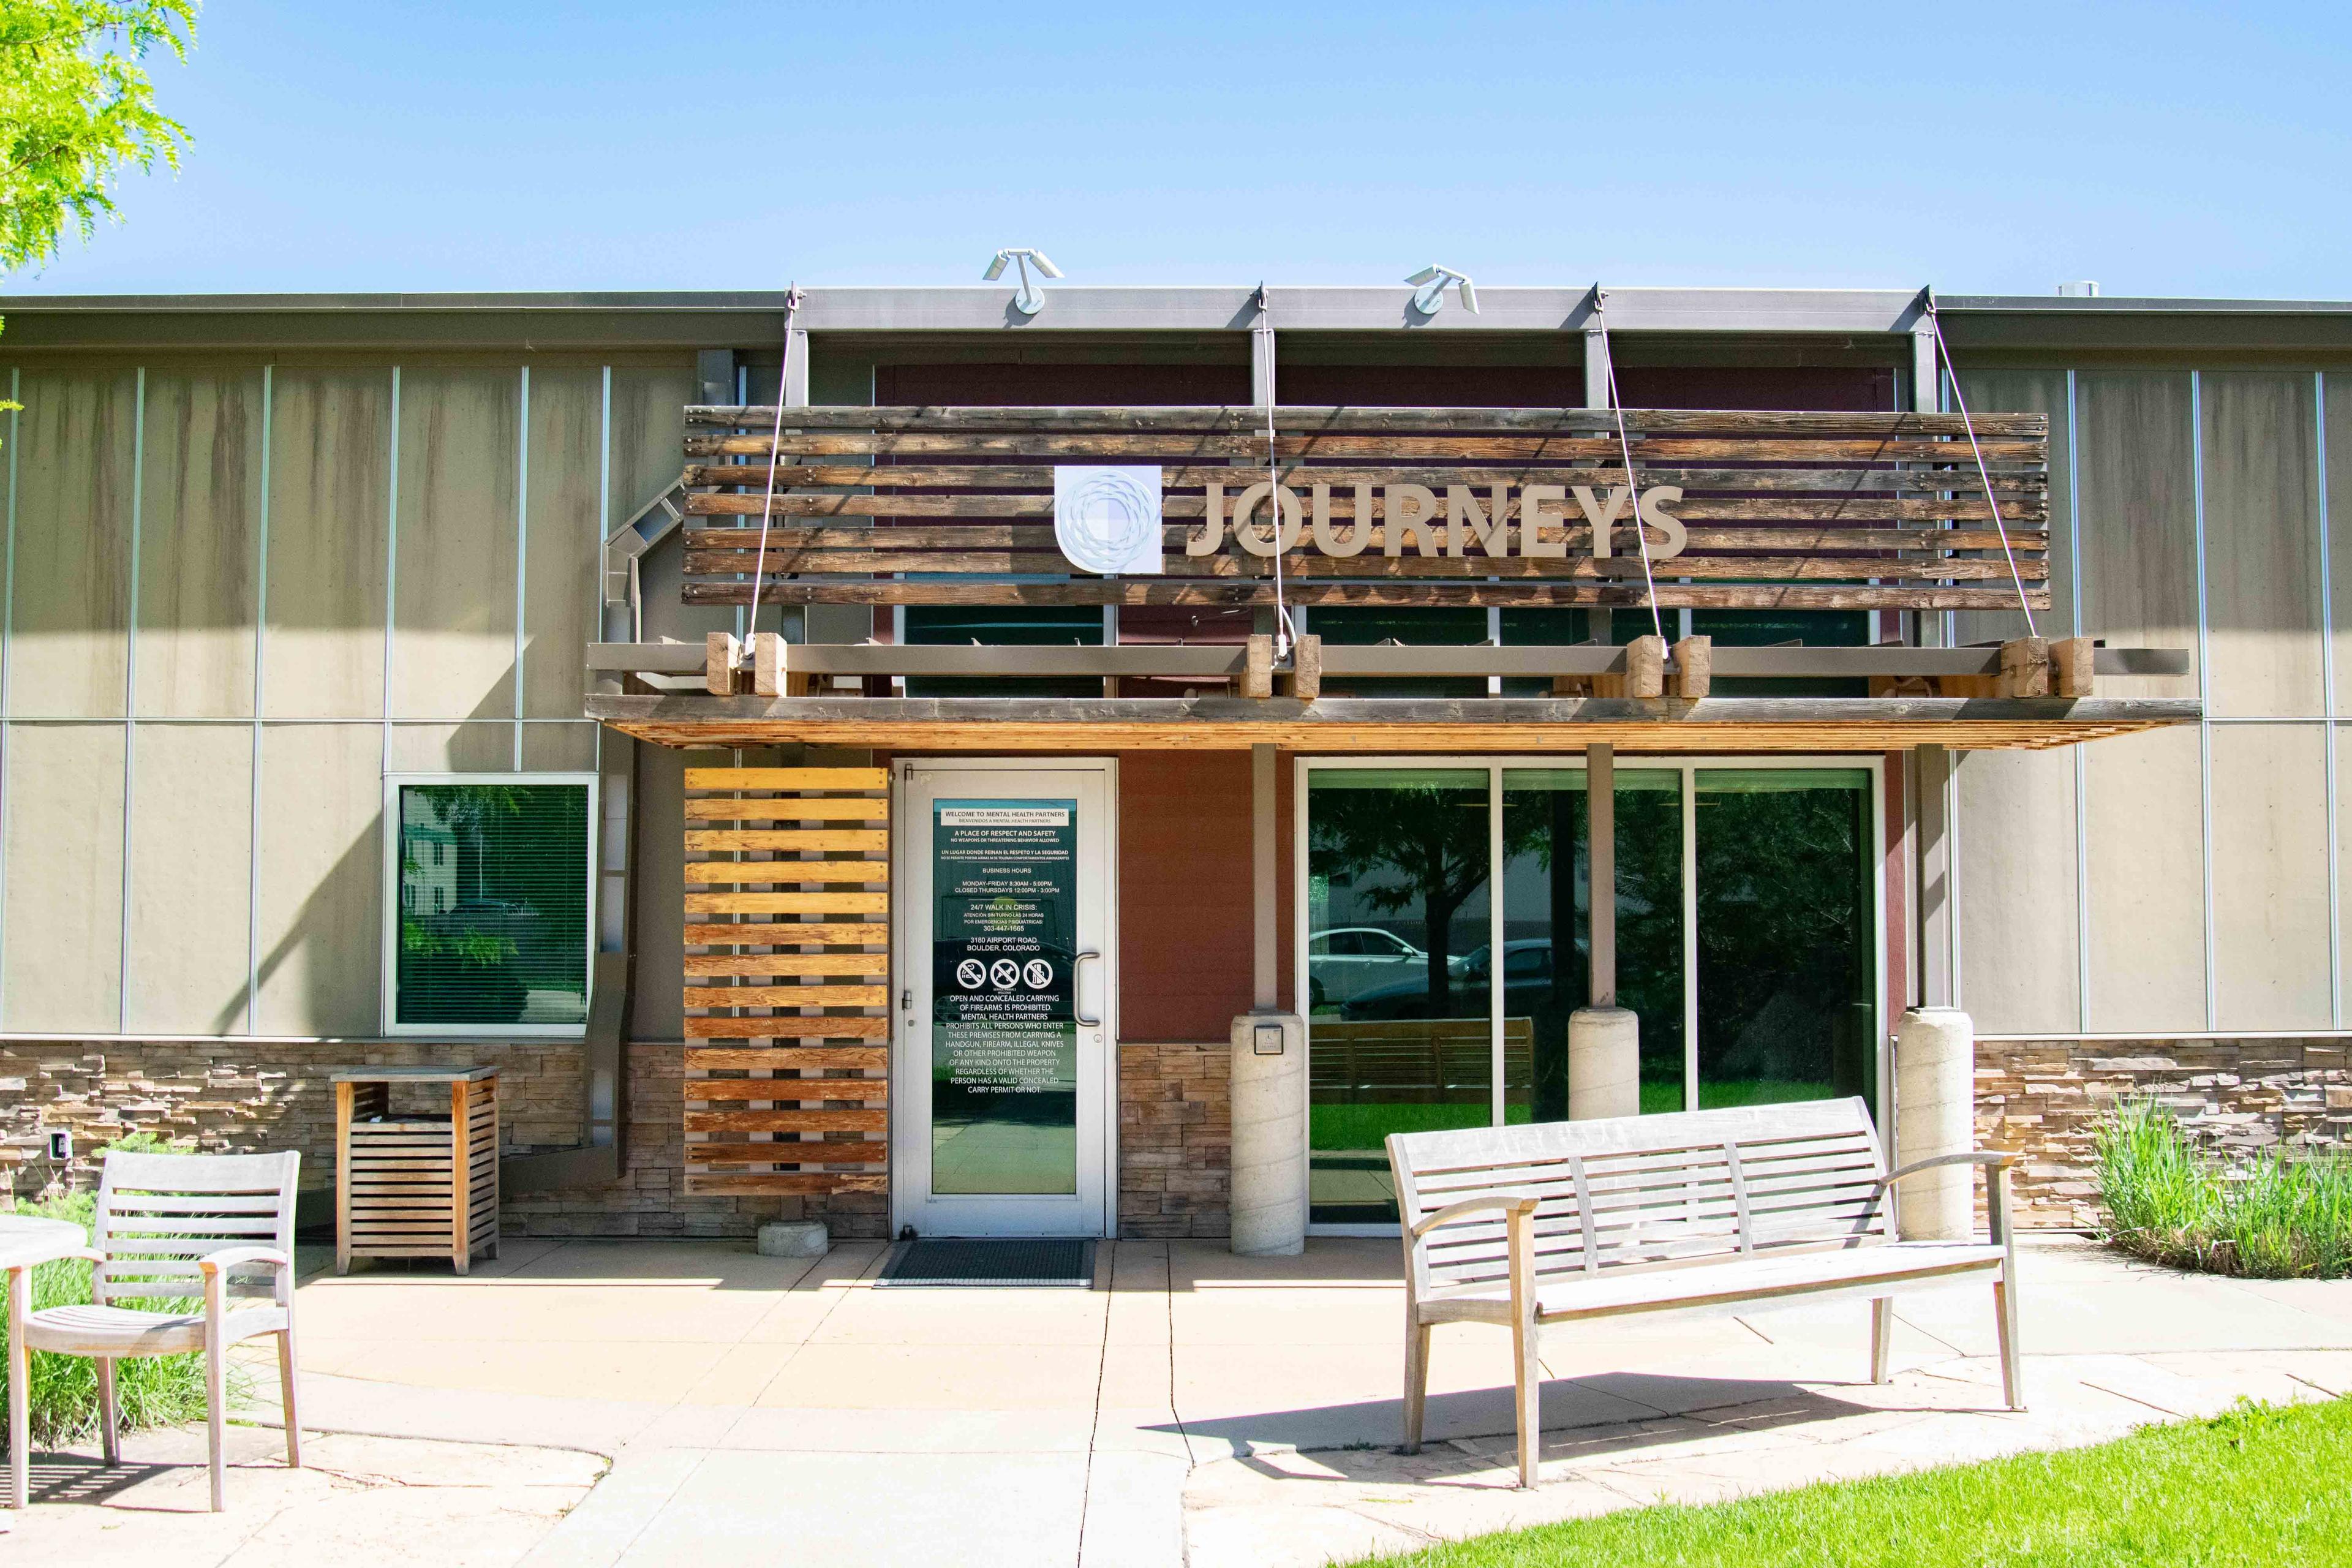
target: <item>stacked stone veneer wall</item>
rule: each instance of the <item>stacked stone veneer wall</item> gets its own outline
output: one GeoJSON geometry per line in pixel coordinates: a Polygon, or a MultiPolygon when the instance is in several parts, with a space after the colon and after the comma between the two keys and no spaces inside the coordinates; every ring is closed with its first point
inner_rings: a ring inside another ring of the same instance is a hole
{"type": "Polygon", "coordinates": [[[2171,1109],[2194,1136],[2221,1153],[2284,1148],[2352,1148],[2352,1042],[2340,1037],[2311,1038],[1979,1041],[1976,1060],[1976,1116],[1979,1144],[2024,1156],[2014,1184],[2014,1209],[2022,1226],[2089,1227],[2100,1223],[2093,1149],[2095,1129],[2126,1097],[2152,1096],[2171,1109]]]}
{"type": "MultiPolygon", "coordinates": [[[[0,1170],[19,1197],[96,1184],[100,1144],[140,1131],[210,1153],[299,1149],[306,1190],[331,1189],[334,1172],[333,1094],[327,1070],[351,1065],[496,1065],[500,1068],[501,1140],[509,1155],[574,1145],[582,1140],[581,1047],[571,1042],[482,1044],[418,1041],[320,1044],[224,1040],[0,1041],[0,1170]],[[56,1129],[72,1133],[75,1159],[62,1168],[47,1158],[47,1134],[56,1129]]],[[[887,1230],[887,1199],[875,1194],[817,1200],[685,1197],[680,1191],[683,1159],[683,1060],[677,1042],[641,1042],[628,1047],[629,1121],[625,1163],[614,1182],[535,1194],[506,1193],[503,1223],[509,1234],[559,1236],[732,1237],[751,1235],[765,1218],[824,1217],[839,1237],[877,1237],[887,1230]]]]}
{"type": "Polygon", "coordinates": [[[1232,1164],[1229,1046],[1219,1044],[1122,1044],[1119,1049],[1120,1161],[1118,1205],[1120,1233],[1126,1237],[1223,1238],[1229,1237],[1232,1164]]]}

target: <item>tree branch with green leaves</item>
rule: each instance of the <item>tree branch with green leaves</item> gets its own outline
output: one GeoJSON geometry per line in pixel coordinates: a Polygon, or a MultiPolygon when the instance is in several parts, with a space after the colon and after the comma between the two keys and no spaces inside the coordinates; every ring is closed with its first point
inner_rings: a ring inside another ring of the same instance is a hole
{"type": "Polygon", "coordinates": [[[0,0],[0,270],[35,269],[52,258],[68,226],[89,239],[100,218],[119,217],[112,193],[125,172],[177,167],[190,136],[184,124],[159,110],[143,62],[151,51],[163,47],[184,63],[196,35],[197,0],[0,0]]]}

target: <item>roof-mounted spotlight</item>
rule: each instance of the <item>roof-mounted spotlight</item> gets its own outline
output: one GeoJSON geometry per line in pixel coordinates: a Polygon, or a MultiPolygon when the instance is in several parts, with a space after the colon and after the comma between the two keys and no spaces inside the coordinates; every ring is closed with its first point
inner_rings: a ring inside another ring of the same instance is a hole
{"type": "Polygon", "coordinates": [[[983,275],[984,280],[992,282],[1001,279],[1009,262],[1015,264],[1018,269],[1019,284],[1012,302],[1014,310],[1024,316],[1035,316],[1045,300],[1028,272],[1032,262],[1045,279],[1059,279],[1064,275],[1041,251],[1029,247],[1011,247],[998,251],[983,275]]]}
{"type": "Polygon", "coordinates": [[[1474,315],[1480,311],[1471,278],[1451,268],[1433,264],[1408,277],[1404,281],[1417,287],[1412,301],[1413,310],[1424,316],[1434,316],[1442,307],[1444,290],[1450,285],[1457,286],[1462,305],[1474,315]]]}

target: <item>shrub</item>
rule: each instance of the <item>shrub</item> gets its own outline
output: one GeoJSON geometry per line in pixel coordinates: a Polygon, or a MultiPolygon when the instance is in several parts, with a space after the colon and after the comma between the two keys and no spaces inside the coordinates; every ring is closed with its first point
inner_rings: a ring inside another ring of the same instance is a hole
{"type": "MultiPolygon", "coordinates": [[[[115,1363],[118,1416],[122,1430],[201,1419],[205,1407],[202,1355],[125,1358],[115,1363]]],[[[53,1447],[98,1434],[96,1363],[88,1358],[36,1352],[29,1356],[29,1415],[33,1446],[53,1447]]],[[[91,1300],[91,1266],[76,1258],[43,1264],[32,1270],[31,1304],[34,1310],[91,1300]]],[[[70,1221],[86,1228],[94,1222],[94,1194],[76,1194],[58,1198],[13,1205],[18,1213],[70,1221]]],[[[109,1146],[141,1152],[170,1152],[171,1148],[148,1135],[137,1134],[109,1146]]],[[[140,1308],[201,1310],[201,1300],[181,1303],[142,1300],[140,1308]]],[[[0,1400],[6,1394],[6,1359],[0,1354],[0,1400]]],[[[0,1315],[0,1352],[6,1347],[6,1323],[0,1315]]],[[[0,1433],[0,1451],[5,1451],[5,1435],[0,1433]]]]}
{"type": "Polygon", "coordinates": [[[2096,1153],[2101,1195],[2109,1215],[2108,1240],[2136,1256],[2179,1267],[2257,1278],[2341,1278],[2352,1274],[2352,1161],[2335,1153],[2294,1155],[2274,1149],[2231,1166],[2197,1149],[2177,1120],[2157,1101],[2127,1101],[2097,1134],[2096,1153]]]}

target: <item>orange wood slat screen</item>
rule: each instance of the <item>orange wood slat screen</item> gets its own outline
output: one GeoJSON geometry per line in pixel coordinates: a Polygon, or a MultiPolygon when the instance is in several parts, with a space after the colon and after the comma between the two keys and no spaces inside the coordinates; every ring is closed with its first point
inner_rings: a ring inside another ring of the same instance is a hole
{"type": "Polygon", "coordinates": [[[703,1194],[799,1194],[885,1190],[888,1131],[889,816],[887,768],[688,768],[685,773],[685,1192],[703,1194]]]}

